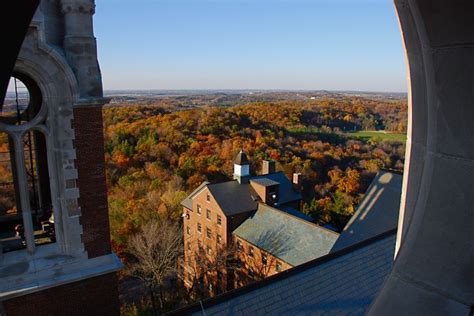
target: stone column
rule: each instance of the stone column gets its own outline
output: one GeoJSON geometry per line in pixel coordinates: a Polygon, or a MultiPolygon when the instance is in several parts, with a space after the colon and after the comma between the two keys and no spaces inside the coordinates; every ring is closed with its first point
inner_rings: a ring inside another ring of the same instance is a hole
{"type": "Polygon", "coordinates": [[[393,269],[381,292],[371,307],[370,314],[375,315],[468,315],[474,303],[474,2],[470,0],[395,0],[405,44],[410,77],[409,106],[409,125],[404,186],[400,215],[396,257],[393,269]]]}
{"type": "Polygon", "coordinates": [[[101,74],[97,58],[97,49],[96,40],[93,33],[93,22],[92,18],[95,12],[95,5],[94,0],[62,0],[61,5],[61,10],[64,15],[65,27],[65,36],[63,45],[67,59],[78,81],[81,98],[94,97],[101,97],[103,92],[102,87],[101,74]]]}

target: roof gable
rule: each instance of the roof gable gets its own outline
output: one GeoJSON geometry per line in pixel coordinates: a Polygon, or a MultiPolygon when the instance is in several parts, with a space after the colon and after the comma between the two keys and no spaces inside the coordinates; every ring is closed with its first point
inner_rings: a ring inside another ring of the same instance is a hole
{"type": "Polygon", "coordinates": [[[192,198],[198,194],[203,189],[210,183],[206,181],[205,181],[200,185],[190,194],[181,202],[181,205],[187,208],[192,210],[193,208],[192,202],[192,198]]]}

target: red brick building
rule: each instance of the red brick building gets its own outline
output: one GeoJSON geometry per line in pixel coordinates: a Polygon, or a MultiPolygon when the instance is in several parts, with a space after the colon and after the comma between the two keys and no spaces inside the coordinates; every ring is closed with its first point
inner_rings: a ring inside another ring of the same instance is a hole
{"type": "Polygon", "coordinates": [[[301,195],[297,189],[301,184],[301,174],[295,174],[293,183],[281,172],[276,172],[275,161],[263,161],[261,175],[250,175],[250,163],[245,153],[240,152],[234,160],[234,180],[215,184],[204,182],[182,202],[184,214],[183,228],[184,236],[184,248],[183,277],[186,287],[198,289],[209,295],[213,295],[242,285],[252,280],[259,279],[287,269],[320,254],[315,248],[325,248],[321,253],[326,254],[338,235],[310,222],[311,218],[299,212],[301,195]],[[294,234],[294,238],[286,238],[289,230],[301,231],[308,235],[304,237],[300,234],[294,234]],[[301,247],[306,256],[289,250],[301,247]],[[255,220],[274,222],[273,225],[262,225],[255,220]],[[271,247],[271,244],[282,244],[277,247],[271,247]],[[303,245],[314,246],[311,250],[303,245]]]}

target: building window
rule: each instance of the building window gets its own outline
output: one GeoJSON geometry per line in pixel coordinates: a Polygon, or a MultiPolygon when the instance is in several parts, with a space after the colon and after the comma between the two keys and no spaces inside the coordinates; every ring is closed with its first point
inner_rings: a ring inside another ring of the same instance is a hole
{"type": "Polygon", "coordinates": [[[222,225],[222,219],[220,215],[217,215],[217,223],[218,225],[222,225]]]}
{"type": "Polygon", "coordinates": [[[206,211],[206,218],[209,220],[211,220],[211,212],[208,208],[206,211]]]}
{"type": "Polygon", "coordinates": [[[189,209],[186,213],[186,219],[189,220],[190,220],[190,216],[189,209]]]}
{"type": "Polygon", "coordinates": [[[262,265],[265,266],[267,265],[267,256],[264,254],[262,254],[262,259],[261,257],[262,261],[262,265]]]}
{"type": "Polygon", "coordinates": [[[240,259],[237,259],[236,263],[236,267],[240,269],[241,268],[242,268],[244,264],[243,263],[240,259]]]}
{"type": "Polygon", "coordinates": [[[197,205],[197,214],[200,215],[201,215],[202,211],[202,209],[200,205],[197,205]]]}
{"type": "Polygon", "coordinates": [[[187,235],[191,235],[191,230],[189,226],[187,226],[186,229],[187,235]]]}
{"type": "Polygon", "coordinates": [[[276,270],[277,272],[281,272],[281,263],[280,262],[276,262],[276,270]]]}
{"type": "Polygon", "coordinates": [[[253,277],[254,275],[254,273],[253,268],[249,268],[248,273],[249,277],[253,277]]]}
{"type": "Polygon", "coordinates": [[[188,241],[187,246],[188,251],[192,250],[191,249],[191,243],[189,242],[188,241]]]}
{"type": "Polygon", "coordinates": [[[197,231],[200,233],[202,233],[202,227],[200,223],[197,223],[197,231]]]}
{"type": "Polygon", "coordinates": [[[253,259],[254,255],[254,251],[253,247],[249,247],[249,252],[248,253],[249,257],[252,257],[253,259]]]}
{"type": "Polygon", "coordinates": [[[217,234],[217,243],[220,244],[222,243],[222,236],[219,234],[217,234]]]}
{"type": "Polygon", "coordinates": [[[206,201],[209,202],[211,201],[211,198],[209,193],[207,193],[206,197],[206,201]]]}
{"type": "Polygon", "coordinates": [[[202,243],[199,239],[198,242],[198,246],[199,250],[202,250],[203,248],[202,243]]]}
{"type": "Polygon", "coordinates": [[[239,240],[237,240],[237,248],[240,252],[241,251],[243,250],[243,246],[241,241],[239,240]]]}
{"type": "Polygon", "coordinates": [[[210,239],[212,234],[210,229],[208,227],[206,230],[206,236],[209,240],[210,239]]]}
{"type": "MultiPolygon", "coordinates": [[[[47,113],[42,107],[42,97],[38,86],[30,79],[20,75],[21,80],[12,76],[10,80],[10,85],[15,87],[15,101],[0,106],[0,121],[6,127],[4,131],[0,126],[0,254],[7,252],[28,248],[32,252],[38,246],[56,242],[55,226],[51,194],[50,179],[48,168],[48,156],[47,143],[49,142],[48,135],[38,131],[49,129],[46,125],[47,113]],[[6,132],[9,127],[15,128],[9,136],[6,132]],[[13,133],[16,137],[11,136],[13,133]]],[[[74,179],[68,184],[74,188],[76,184],[74,179]]]]}
{"type": "Polygon", "coordinates": [[[210,257],[212,254],[212,249],[209,247],[207,247],[207,253],[210,257]]]}
{"type": "Polygon", "coordinates": [[[209,282],[208,287],[209,292],[212,292],[213,290],[213,286],[211,282],[210,284],[209,282]]]}

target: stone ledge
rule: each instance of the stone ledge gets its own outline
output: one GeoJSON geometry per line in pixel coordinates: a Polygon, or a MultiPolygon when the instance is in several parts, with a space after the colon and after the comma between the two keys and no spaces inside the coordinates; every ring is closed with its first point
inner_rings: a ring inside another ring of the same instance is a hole
{"type": "Polygon", "coordinates": [[[103,97],[97,97],[95,98],[82,98],[78,100],[73,104],[73,108],[84,108],[97,107],[101,107],[110,102],[111,98],[103,97]]]}
{"type": "MultiPolygon", "coordinates": [[[[80,259],[63,256],[59,256],[52,258],[48,258],[41,260],[35,260],[28,262],[23,263],[30,266],[33,266],[30,272],[23,273],[8,277],[2,277],[0,280],[0,301],[2,301],[54,287],[83,280],[102,275],[119,271],[123,266],[118,257],[113,253],[111,254],[91,259],[79,258],[80,259]]],[[[22,264],[18,262],[17,266],[22,264]]]]}

